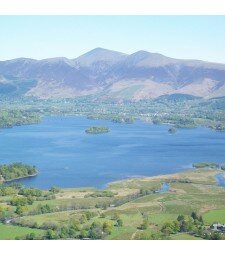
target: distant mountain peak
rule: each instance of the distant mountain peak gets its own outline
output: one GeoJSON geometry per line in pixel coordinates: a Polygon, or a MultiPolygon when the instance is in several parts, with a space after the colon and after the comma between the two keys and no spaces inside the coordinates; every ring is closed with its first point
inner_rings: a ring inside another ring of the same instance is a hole
{"type": "Polygon", "coordinates": [[[93,49],[84,54],[84,55],[88,54],[99,53],[114,54],[127,55],[124,53],[113,50],[106,49],[106,48],[97,47],[93,49]]]}
{"type": "Polygon", "coordinates": [[[89,66],[93,64],[94,63],[101,61],[111,63],[115,63],[119,61],[123,58],[126,57],[126,54],[119,52],[102,48],[98,47],[86,53],[75,59],[74,60],[76,63],[82,66],[89,66]]]}
{"type": "Polygon", "coordinates": [[[142,50],[140,50],[128,56],[126,62],[130,64],[128,65],[135,65],[149,67],[159,66],[161,65],[163,66],[168,64],[177,62],[178,60],[171,58],[170,58],[159,53],[154,53],[142,50]]]}
{"type": "Polygon", "coordinates": [[[87,52],[86,54],[89,54],[103,52],[105,53],[110,52],[114,52],[111,50],[99,47],[97,47],[87,52]]]}
{"type": "Polygon", "coordinates": [[[151,53],[146,51],[141,50],[139,51],[138,51],[129,55],[128,60],[129,61],[133,61],[135,63],[147,58],[149,58],[151,55],[151,53]]]}
{"type": "Polygon", "coordinates": [[[147,51],[143,50],[139,50],[139,51],[132,53],[131,56],[133,55],[144,56],[149,56],[151,53],[147,51]]]}

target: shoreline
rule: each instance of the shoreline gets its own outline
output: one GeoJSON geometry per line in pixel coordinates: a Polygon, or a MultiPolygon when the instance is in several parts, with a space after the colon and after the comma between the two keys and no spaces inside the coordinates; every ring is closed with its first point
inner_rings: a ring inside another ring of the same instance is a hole
{"type": "MultiPolygon", "coordinates": [[[[81,186],[75,187],[77,186],[69,187],[58,187],[63,190],[67,190],[71,189],[72,190],[76,189],[77,190],[85,190],[89,189],[92,190],[106,190],[111,188],[111,184],[113,187],[113,185],[125,182],[129,182],[133,180],[150,181],[156,181],[160,179],[165,180],[169,178],[174,178],[174,177],[179,175],[180,174],[184,174],[190,172],[190,173],[195,171],[204,170],[211,170],[215,172],[215,184],[221,187],[225,188],[225,171],[218,169],[209,168],[205,167],[207,168],[186,168],[181,171],[166,174],[162,174],[151,176],[137,176],[129,177],[122,179],[120,179],[106,183],[103,187],[86,186],[81,186]],[[223,185],[220,184],[218,179],[216,178],[220,176],[222,176],[224,179],[223,185]]],[[[16,181],[15,182],[19,180],[37,176],[39,174],[35,174],[33,175],[22,177],[15,179],[2,182],[5,183],[16,181]]],[[[48,190],[48,188],[37,188],[43,190],[48,190]]]]}
{"type": "MultiPolygon", "coordinates": [[[[60,189],[78,189],[78,190],[82,189],[101,190],[105,190],[110,189],[110,186],[119,183],[121,183],[134,180],[144,180],[142,181],[154,180],[167,178],[175,175],[179,175],[181,173],[186,173],[194,171],[203,170],[208,170],[208,169],[216,171],[217,173],[216,177],[217,175],[221,175],[225,179],[225,171],[220,168],[213,168],[209,167],[205,166],[207,167],[188,167],[184,168],[179,171],[177,171],[165,174],[165,173],[150,176],[146,175],[140,175],[130,176],[116,180],[110,181],[99,187],[91,186],[81,186],[61,187],[59,186],[60,189]]],[[[38,175],[38,170],[37,173],[31,175],[19,177],[14,179],[0,181],[0,185],[1,184],[12,182],[16,182],[23,179],[27,179],[38,175]]],[[[39,189],[44,190],[48,190],[51,186],[55,186],[54,185],[53,183],[49,188],[42,188],[36,187],[39,189]]],[[[218,182],[217,178],[215,178],[215,180],[218,186],[221,186],[218,182]]],[[[224,188],[225,186],[225,181],[224,182],[224,188]]]]}
{"type": "MultiPolygon", "coordinates": [[[[194,125],[196,126],[185,126],[177,127],[175,123],[165,122],[154,123],[154,122],[155,121],[151,120],[146,121],[142,119],[142,116],[140,116],[136,118],[135,117],[134,122],[130,123],[122,122],[118,122],[116,123],[125,124],[133,124],[138,120],[144,123],[148,123],[152,125],[166,125],[177,128],[178,129],[188,129],[205,128],[216,132],[220,132],[225,133],[225,130],[219,130],[215,128],[206,125],[198,124],[194,125]]],[[[33,125],[37,125],[41,123],[42,122],[44,118],[49,117],[84,117],[88,119],[92,119],[90,118],[89,118],[87,112],[86,114],[80,113],[76,113],[72,114],[70,113],[66,113],[64,114],[55,114],[41,115],[39,121],[35,122],[28,123],[22,124],[17,125],[17,124],[11,126],[5,127],[0,127],[0,131],[6,129],[10,129],[16,127],[33,125]]],[[[93,118],[93,120],[109,120],[107,121],[113,122],[113,120],[109,118],[110,119],[100,118],[93,118]]],[[[102,134],[100,133],[89,133],[85,131],[88,134],[102,134]]],[[[107,132],[102,132],[105,133],[111,132],[109,131],[107,132]]]]}
{"type": "Polygon", "coordinates": [[[37,176],[38,175],[38,171],[37,173],[31,175],[18,177],[13,179],[7,180],[3,180],[2,183],[6,183],[16,181],[22,179],[24,179],[37,176]]]}
{"type": "MultiPolygon", "coordinates": [[[[113,181],[105,182],[103,185],[99,186],[90,186],[90,188],[105,189],[106,187],[106,189],[114,182],[119,182],[130,179],[135,179],[150,178],[158,176],[165,175],[160,173],[160,174],[155,176],[150,175],[142,176],[130,176],[123,178],[118,179],[113,181]]],[[[14,179],[6,180],[2,179],[2,183],[7,183],[21,180],[37,176],[37,174],[32,174],[34,175],[22,176],[14,179]]],[[[67,117],[76,117],[80,116],[86,118],[87,118],[87,115],[77,114],[76,115],[72,114],[73,115],[64,115],[67,117]]],[[[152,125],[157,125],[161,126],[166,125],[172,125],[168,123],[162,123],[156,124],[149,122],[151,126],[152,125]]],[[[181,171],[185,170],[187,169],[182,167],[182,169],[173,171],[172,174],[177,173],[178,173],[181,171]]],[[[82,186],[79,186],[79,183],[78,186],[72,186],[67,188],[82,188],[82,186]]],[[[50,115],[57,118],[61,116],[62,115],[50,115]]],[[[143,120],[139,119],[137,120],[143,122],[143,120]]],[[[206,127],[207,129],[212,130],[212,129],[206,127]]],[[[49,115],[45,116],[48,118],[49,115]]],[[[41,182],[40,185],[41,186],[42,186],[41,182]]],[[[38,122],[37,125],[39,125],[38,122]]],[[[111,121],[110,119],[109,121],[111,121]]],[[[216,131],[215,129],[214,131],[216,131]]],[[[26,183],[26,181],[24,182],[26,183]]],[[[28,184],[24,184],[26,185],[28,184]]],[[[38,179],[39,181],[39,178],[38,179]]]]}

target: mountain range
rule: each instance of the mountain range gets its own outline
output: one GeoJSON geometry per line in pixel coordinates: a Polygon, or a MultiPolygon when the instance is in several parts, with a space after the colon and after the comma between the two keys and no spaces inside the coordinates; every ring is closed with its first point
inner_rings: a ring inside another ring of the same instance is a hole
{"type": "Polygon", "coordinates": [[[59,58],[54,58],[39,60],[25,58],[21,58],[4,61],[0,61],[0,95],[9,96],[33,96],[41,99],[54,98],[71,98],[81,96],[92,95],[102,99],[130,100],[153,99],[168,95],[180,94],[185,95],[190,95],[194,97],[211,98],[225,96],[225,64],[212,63],[198,60],[185,60],[170,58],[158,53],[152,53],[145,51],[139,51],[129,55],[123,53],[100,48],[96,48],[75,59],[59,58]]]}

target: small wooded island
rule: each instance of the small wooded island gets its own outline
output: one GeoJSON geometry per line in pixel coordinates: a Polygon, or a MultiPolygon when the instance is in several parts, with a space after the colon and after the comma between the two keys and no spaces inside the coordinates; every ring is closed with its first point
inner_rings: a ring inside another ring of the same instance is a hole
{"type": "Polygon", "coordinates": [[[7,164],[1,165],[0,166],[0,182],[5,182],[23,178],[29,177],[37,175],[37,170],[35,166],[32,166],[20,163],[11,163],[13,164],[5,165],[7,164]]]}
{"type": "Polygon", "coordinates": [[[90,127],[85,130],[86,133],[91,134],[96,134],[107,133],[111,130],[107,127],[101,126],[92,126],[94,127],[90,127]]]}

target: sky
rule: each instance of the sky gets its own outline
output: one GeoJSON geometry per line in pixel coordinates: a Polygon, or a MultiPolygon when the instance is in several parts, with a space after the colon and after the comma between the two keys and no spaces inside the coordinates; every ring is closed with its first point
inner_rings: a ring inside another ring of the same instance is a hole
{"type": "Polygon", "coordinates": [[[151,52],[157,52],[170,57],[185,59],[198,59],[215,62],[225,63],[225,16],[0,16],[0,60],[4,60],[22,57],[41,59],[55,57],[60,57],[75,58],[95,48],[100,47],[130,54],[140,50],[145,50],[151,52]]]}

